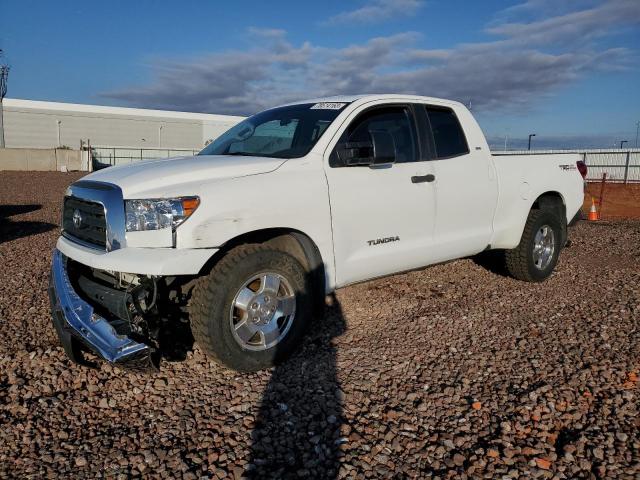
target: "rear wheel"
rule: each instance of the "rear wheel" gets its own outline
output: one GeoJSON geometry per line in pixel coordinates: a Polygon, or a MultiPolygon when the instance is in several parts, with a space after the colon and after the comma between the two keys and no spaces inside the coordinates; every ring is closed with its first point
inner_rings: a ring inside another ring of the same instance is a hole
{"type": "Polygon", "coordinates": [[[190,317],[195,340],[210,356],[232,369],[244,371],[254,371],[269,367],[289,356],[299,343],[309,321],[311,313],[311,292],[309,278],[303,267],[293,256],[264,245],[245,245],[233,249],[218,262],[207,276],[202,278],[195,286],[190,307],[190,317]]]}
{"type": "Polygon", "coordinates": [[[562,247],[563,230],[562,221],[554,211],[545,209],[541,210],[531,210],[527,219],[521,240],[517,248],[505,251],[505,259],[506,267],[511,276],[517,279],[530,282],[538,282],[542,281],[551,275],[557,263],[559,254],[562,247]]]}

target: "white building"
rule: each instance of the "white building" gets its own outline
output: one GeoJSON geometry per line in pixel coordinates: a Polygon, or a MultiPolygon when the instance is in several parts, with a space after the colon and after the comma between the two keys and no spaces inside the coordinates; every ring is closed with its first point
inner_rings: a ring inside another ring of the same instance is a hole
{"type": "Polygon", "coordinates": [[[208,140],[213,139],[244,118],[234,116],[155,110],[76,104],[4,98],[4,119],[5,141],[7,148],[53,148],[63,146],[78,149],[81,141],[90,140],[92,145],[109,147],[178,149],[201,149],[208,140]]]}

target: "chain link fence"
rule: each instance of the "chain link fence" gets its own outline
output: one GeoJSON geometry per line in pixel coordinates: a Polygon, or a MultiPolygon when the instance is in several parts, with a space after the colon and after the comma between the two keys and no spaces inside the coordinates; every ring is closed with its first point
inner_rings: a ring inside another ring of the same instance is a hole
{"type": "MultiPolygon", "coordinates": [[[[579,153],[588,167],[587,181],[599,181],[606,172],[608,182],[625,183],[640,183],[640,149],[600,149],[578,150],[542,150],[495,152],[500,155],[546,154],[579,153]]],[[[94,170],[116,165],[128,164],[140,161],[147,160],[196,155],[200,150],[185,148],[138,148],[95,146],[91,146],[94,170]]]]}
{"type": "Polygon", "coordinates": [[[111,166],[127,164],[147,160],[187,156],[191,156],[196,154],[200,151],[198,149],[178,148],[136,148],[118,147],[96,146],[91,145],[91,149],[93,165],[93,169],[96,170],[111,166]]]}
{"type": "Polygon", "coordinates": [[[604,173],[607,173],[607,181],[617,183],[640,183],[640,148],[632,148],[630,149],[596,149],[574,150],[543,150],[494,152],[497,154],[502,155],[545,154],[577,153],[581,155],[583,160],[588,167],[587,181],[597,181],[601,180],[604,173]]]}

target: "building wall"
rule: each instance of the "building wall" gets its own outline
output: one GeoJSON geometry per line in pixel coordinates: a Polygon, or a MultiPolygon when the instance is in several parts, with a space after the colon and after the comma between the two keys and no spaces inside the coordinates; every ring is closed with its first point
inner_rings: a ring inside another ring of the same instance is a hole
{"type": "Polygon", "coordinates": [[[7,148],[52,148],[64,145],[77,149],[81,140],[85,141],[90,140],[92,145],[134,147],[191,148],[200,149],[208,139],[215,138],[242,119],[243,117],[126,108],[71,104],[13,99],[4,99],[4,112],[5,142],[7,148]]]}
{"type": "Polygon", "coordinates": [[[87,152],[80,152],[79,150],[57,149],[11,148],[2,148],[0,151],[0,170],[43,171],[87,171],[87,152]]]}

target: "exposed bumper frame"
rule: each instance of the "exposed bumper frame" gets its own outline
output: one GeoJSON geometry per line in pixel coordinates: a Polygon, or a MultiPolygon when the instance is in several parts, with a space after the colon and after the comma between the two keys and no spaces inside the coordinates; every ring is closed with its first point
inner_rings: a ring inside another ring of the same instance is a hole
{"type": "Polygon", "coordinates": [[[83,358],[82,349],[88,349],[109,362],[126,365],[152,365],[150,360],[152,351],[150,346],[136,341],[124,335],[119,335],[106,319],[95,313],[93,307],[82,299],[76,292],[71,284],[67,272],[67,259],[57,248],[53,253],[49,291],[53,321],[60,340],[68,356],[77,363],[92,366],[83,358]]]}

